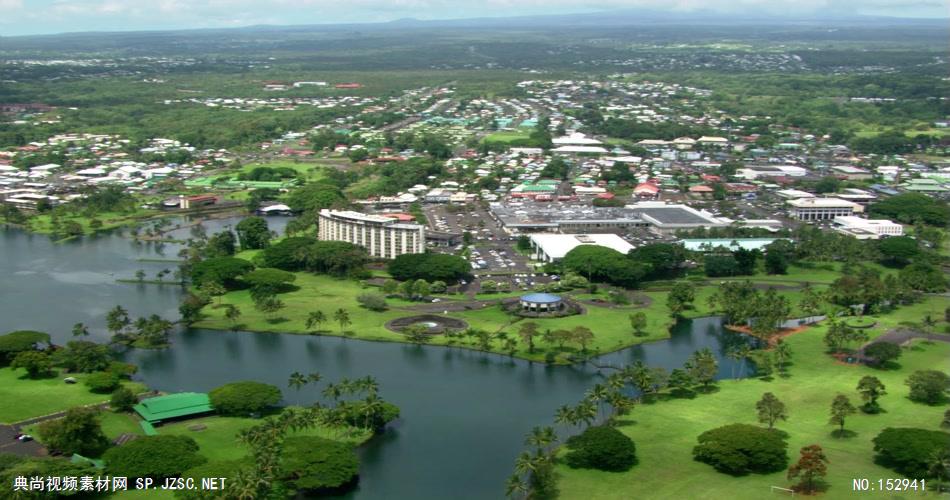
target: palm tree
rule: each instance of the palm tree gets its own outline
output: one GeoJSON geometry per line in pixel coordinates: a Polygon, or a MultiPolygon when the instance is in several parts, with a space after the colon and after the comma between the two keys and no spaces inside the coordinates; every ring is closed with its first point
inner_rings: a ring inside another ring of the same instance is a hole
{"type": "Polygon", "coordinates": [[[349,313],[345,309],[341,308],[334,312],[333,319],[339,323],[341,332],[343,334],[345,327],[351,324],[349,313]]]}
{"type": "Polygon", "coordinates": [[[778,368],[781,373],[784,373],[786,370],[786,364],[792,355],[790,346],[787,343],[780,340],[776,346],[775,352],[776,352],[778,368]]]}
{"type": "Polygon", "coordinates": [[[307,330],[312,330],[314,326],[320,327],[326,320],[326,315],[321,311],[314,311],[309,313],[306,321],[305,326],[307,330]]]}
{"type": "Polygon", "coordinates": [[[532,474],[537,468],[539,464],[535,456],[524,450],[517,458],[515,462],[515,473],[523,476],[532,474]]]}
{"type": "Polygon", "coordinates": [[[613,390],[618,391],[622,390],[626,385],[626,381],[624,377],[623,373],[614,373],[607,377],[606,383],[609,388],[613,390]]]}
{"type": "Polygon", "coordinates": [[[299,404],[299,395],[300,389],[308,383],[308,380],[306,376],[299,372],[295,371],[290,376],[288,382],[288,386],[295,389],[297,393],[297,404],[299,404]]]}
{"type": "Polygon", "coordinates": [[[84,337],[89,335],[89,331],[87,326],[80,322],[73,325],[72,330],[72,335],[75,337],[84,337]]]}
{"type": "Polygon", "coordinates": [[[585,395],[587,400],[597,404],[598,415],[600,414],[603,408],[602,406],[610,392],[607,387],[601,384],[597,384],[590,388],[585,395]]]}
{"type": "Polygon", "coordinates": [[[374,418],[383,408],[383,401],[374,393],[370,393],[363,401],[360,410],[364,418],[364,429],[371,429],[374,418]]]}
{"type": "Polygon", "coordinates": [[[736,377],[735,370],[739,360],[741,356],[739,348],[732,348],[727,351],[726,356],[730,359],[734,361],[731,367],[732,378],[735,379],[736,377]]]}
{"type": "Polygon", "coordinates": [[[574,425],[574,422],[572,420],[571,407],[567,405],[561,405],[555,412],[555,422],[556,424],[568,426],[569,425],[574,425]]]}
{"type": "Polygon", "coordinates": [[[591,426],[594,421],[596,421],[598,414],[598,409],[596,404],[592,401],[588,399],[584,399],[575,409],[576,413],[575,416],[578,422],[583,422],[587,427],[591,426]]]}
{"type": "Polygon", "coordinates": [[[626,415],[633,406],[633,401],[619,392],[615,391],[610,393],[607,398],[606,401],[613,409],[611,420],[618,415],[626,415]]]}
{"type": "Polygon", "coordinates": [[[528,435],[525,440],[525,446],[534,446],[539,455],[547,451],[548,446],[555,442],[557,438],[552,428],[535,426],[528,435]]]}
{"type": "Polygon", "coordinates": [[[355,383],[358,389],[359,390],[371,395],[377,395],[379,387],[378,381],[373,377],[368,375],[356,380],[355,383]]]}
{"type": "Polygon", "coordinates": [[[322,395],[336,403],[343,393],[342,389],[336,384],[328,383],[322,392],[322,395]]]}
{"type": "Polygon", "coordinates": [[[308,376],[308,381],[315,384],[321,381],[323,377],[322,376],[319,372],[311,372],[308,376]]]}
{"type": "Polygon", "coordinates": [[[527,485],[523,480],[521,476],[517,474],[513,474],[508,479],[506,483],[506,496],[509,498],[516,498],[524,496],[528,493],[528,489],[527,485]]]}

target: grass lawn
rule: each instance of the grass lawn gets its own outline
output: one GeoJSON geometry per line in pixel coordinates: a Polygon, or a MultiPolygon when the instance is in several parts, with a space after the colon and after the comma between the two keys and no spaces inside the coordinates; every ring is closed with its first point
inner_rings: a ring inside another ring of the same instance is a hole
{"type": "MultiPolygon", "coordinates": [[[[0,423],[12,423],[61,411],[74,407],[106,402],[109,400],[109,394],[92,394],[82,382],[86,375],[82,374],[69,374],[80,381],[76,384],[65,384],[62,379],[66,376],[61,374],[48,378],[36,380],[26,378],[25,371],[20,369],[0,368],[0,401],[6,402],[0,405],[0,423]]],[[[144,391],[144,385],[130,382],[126,385],[136,392],[144,391]]]]}
{"type": "MultiPolygon", "coordinates": [[[[818,326],[787,338],[793,352],[789,378],[777,377],[769,382],[758,380],[722,381],[718,392],[689,399],[675,399],[637,406],[619,429],[635,441],[640,463],[625,473],[610,473],[559,466],[561,498],[615,499],[628,498],[707,498],[758,499],[771,497],[769,486],[789,487],[784,472],[736,477],[716,472],[711,466],[692,460],[691,451],[700,432],[731,423],[756,423],[755,402],[767,391],[773,392],[788,407],[789,419],[776,426],[789,433],[789,463],[797,461],[799,448],[812,444],[821,444],[829,459],[827,480],[829,489],[822,498],[851,498],[851,478],[893,478],[901,475],[873,463],[873,438],[886,426],[937,429],[946,406],[927,406],[910,401],[904,380],[915,369],[946,367],[950,354],[950,344],[917,341],[905,349],[898,369],[886,370],[840,364],[824,353],[823,337],[826,326],[818,326]],[[854,414],[846,420],[846,428],[857,434],[850,438],[835,438],[830,434],[834,427],[828,424],[830,403],[837,393],[846,394],[857,407],[862,402],[854,387],[863,375],[876,375],[886,386],[888,394],[879,400],[886,412],[878,415],[854,414]]],[[[933,299],[880,318],[879,327],[873,329],[872,336],[883,333],[887,328],[934,306],[933,299]]],[[[910,498],[924,495],[906,494],[889,498],[910,498]]]]}
{"type": "Polygon", "coordinates": [[[318,163],[308,162],[296,162],[289,160],[277,160],[263,163],[252,163],[241,166],[240,172],[248,173],[258,167],[283,168],[290,168],[301,174],[309,181],[315,181],[325,177],[324,167],[318,163]]]}
{"type": "MultiPolygon", "coordinates": [[[[247,290],[235,291],[216,299],[214,303],[204,309],[205,318],[194,325],[199,328],[228,329],[232,326],[224,317],[223,304],[234,304],[241,312],[236,328],[251,331],[308,334],[305,324],[308,313],[321,310],[329,319],[315,332],[324,335],[346,335],[365,340],[403,342],[406,338],[384,327],[389,320],[421,313],[409,309],[419,304],[399,299],[389,299],[390,310],[382,312],[371,312],[359,306],[355,299],[361,293],[379,290],[375,287],[362,288],[357,281],[337,279],[324,275],[297,273],[297,290],[279,295],[286,307],[270,317],[256,310],[247,290]],[[342,308],[348,312],[352,323],[342,330],[332,318],[335,311],[342,308]]],[[[667,338],[671,321],[666,303],[667,291],[642,292],[654,301],[650,307],[625,306],[609,307],[586,305],[586,314],[562,318],[543,318],[530,320],[539,324],[541,331],[587,326],[593,330],[595,337],[588,349],[594,352],[605,353],[643,342],[667,338]],[[643,337],[634,337],[628,317],[638,311],[646,312],[648,324],[643,337]]],[[[472,327],[494,333],[507,332],[508,337],[518,339],[514,355],[526,359],[543,360],[552,352],[556,357],[575,352],[579,347],[565,346],[564,350],[535,340],[535,352],[528,352],[526,343],[517,338],[517,318],[504,313],[497,305],[483,308],[448,313],[448,316],[465,320],[472,327]]],[[[715,286],[698,287],[695,309],[688,312],[691,317],[713,314],[707,304],[707,297],[714,292],[715,286]]],[[[447,338],[438,335],[428,341],[435,345],[451,345],[481,349],[474,338],[447,338]]],[[[789,298],[795,312],[800,294],[798,290],[782,290],[781,294],[789,298]]],[[[478,299],[496,299],[507,296],[519,296],[522,292],[478,295],[478,299]]],[[[502,340],[496,338],[490,350],[505,353],[502,340]]],[[[452,296],[449,300],[464,300],[463,296],[452,296]]]]}
{"type": "Polygon", "coordinates": [[[520,140],[525,140],[530,138],[530,131],[524,131],[519,130],[515,131],[500,131],[494,132],[486,136],[483,140],[487,143],[495,142],[502,143],[508,143],[520,140]]]}
{"type": "MultiPolygon", "coordinates": [[[[113,212],[104,212],[91,217],[75,214],[71,214],[60,218],[61,224],[69,221],[78,223],[82,228],[84,234],[91,234],[95,232],[112,229],[130,224],[154,215],[159,212],[139,208],[134,211],[125,213],[113,212]],[[98,219],[103,224],[97,229],[90,228],[90,224],[93,219],[98,219]]],[[[31,216],[25,225],[31,232],[46,234],[52,233],[51,215],[47,214],[31,216]]]]}

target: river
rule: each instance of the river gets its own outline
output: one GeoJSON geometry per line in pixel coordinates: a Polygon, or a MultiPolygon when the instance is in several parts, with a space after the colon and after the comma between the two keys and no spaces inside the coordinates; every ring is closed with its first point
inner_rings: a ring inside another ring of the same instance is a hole
{"type": "MultiPolygon", "coordinates": [[[[307,387],[298,394],[285,388],[289,373],[318,371],[329,381],[371,375],[379,379],[382,397],[400,406],[403,416],[386,433],[360,448],[362,463],[359,487],[346,498],[478,499],[503,498],[504,483],[522,446],[523,436],[535,425],[551,424],[554,410],[562,404],[574,404],[604,375],[591,365],[554,367],[455,348],[369,342],[340,338],[188,329],[174,333],[171,348],[159,351],[132,350],[124,356],[141,367],[137,377],[151,387],[165,391],[206,391],[232,380],[257,380],[283,387],[287,402],[318,400],[319,387],[307,387]]],[[[33,329],[50,332],[56,342],[69,340],[71,325],[80,321],[90,325],[94,338],[105,341],[104,314],[119,303],[134,316],[154,313],[175,318],[180,287],[115,283],[115,278],[132,278],[139,268],[150,276],[164,268],[175,269],[175,263],[142,261],[138,259],[175,258],[178,245],[135,244],[117,232],[63,243],[52,243],[48,237],[0,229],[0,271],[5,278],[0,289],[0,330],[33,329]]],[[[731,377],[734,363],[724,356],[724,346],[743,338],[723,330],[719,318],[703,318],[676,325],[669,340],[640,345],[600,357],[597,365],[618,365],[640,360],[651,366],[678,367],[697,349],[709,346],[720,360],[720,377],[731,377]]],[[[209,232],[235,221],[208,222],[209,232]]],[[[186,237],[188,228],[176,235],[186,237]]],[[[287,220],[276,219],[271,227],[287,220]]]]}

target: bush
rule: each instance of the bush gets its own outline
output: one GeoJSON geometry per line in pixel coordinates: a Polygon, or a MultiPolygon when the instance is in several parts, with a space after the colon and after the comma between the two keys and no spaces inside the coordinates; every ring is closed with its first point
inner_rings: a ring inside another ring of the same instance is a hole
{"type": "Polygon", "coordinates": [[[97,372],[85,377],[84,384],[89,388],[91,392],[98,393],[111,393],[120,386],[120,379],[118,375],[112,372],[97,372]]]}
{"type": "Polygon", "coordinates": [[[133,406],[138,402],[137,398],[134,392],[126,387],[118,387],[112,394],[110,401],[110,408],[116,411],[131,411],[133,406]]]}
{"type": "Polygon", "coordinates": [[[748,424],[731,424],[704,432],[698,438],[699,443],[693,450],[694,459],[711,465],[718,471],[734,475],[741,475],[749,473],[770,473],[784,469],[788,463],[787,444],[780,433],[748,424]]]}
{"type": "Polygon", "coordinates": [[[106,466],[106,471],[111,475],[132,478],[148,477],[156,479],[180,476],[182,472],[207,462],[203,456],[197,454],[198,446],[194,439],[186,436],[161,435],[144,437],[128,442],[121,446],[109,449],[103,456],[106,466]]]}
{"type": "Polygon", "coordinates": [[[634,441],[613,427],[601,426],[587,428],[581,435],[572,437],[567,441],[567,445],[570,450],[566,457],[567,464],[573,468],[587,468],[618,472],[625,471],[637,463],[634,441]]]}
{"type": "Polygon", "coordinates": [[[244,381],[226,384],[213,390],[209,394],[209,398],[212,405],[217,412],[227,415],[244,415],[259,412],[279,402],[282,396],[280,389],[272,385],[251,381],[244,381]]]}
{"type": "Polygon", "coordinates": [[[53,371],[53,366],[49,355],[42,351],[24,351],[17,354],[10,365],[12,369],[25,368],[29,377],[34,379],[50,375],[53,371]]]}
{"type": "Polygon", "coordinates": [[[470,279],[470,266],[466,260],[458,256],[434,253],[424,253],[422,254],[405,254],[397,256],[388,266],[388,271],[394,278],[400,281],[415,280],[424,280],[428,282],[441,281],[448,283],[455,283],[463,279],[470,279]]]}
{"type": "Polygon", "coordinates": [[[864,350],[864,354],[869,357],[874,359],[875,364],[885,364],[900,357],[902,353],[900,346],[896,344],[884,341],[869,344],[864,350]]]}
{"type": "Polygon", "coordinates": [[[255,290],[261,292],[272,294],[282,293],[292,289],[292,284],[296,279],[296,275],[290,272],[274,268],[258,268],[244,275],[241,279],[255,290]]]}
{"type": "Polygon", "coordinates": [[[911,400],[933,405],[942,403],[945,398],[947,390],[950,389],[950,376],[938,370],[918,370],[909,376],[905,382],[910,388],[910,392],[909,396],[911,400]]]}
{"type": "Polygon", "coordinates": [[[358,478],[359,460],[351,445],[316,437],[289,437],[284,443],[279,477],[299,493],[314,495],[336,492],[353,485],[358,478]]]}
{"type": "Polygon", "coordinates": [[[931,458],[937,453],[950,448],[950,434],[939,431],[911,428],[886,428],[873,439],[876,463],[894,470],[911,478],[921,478],[932,477],[930,466],[931,458]]]}
{"type": "Polygon", "coordinates": [[[107,448],[109,443],[102,431],[98,415],[98,411],[90,408],[79,407],[68,409],[63,418],[47,421],[40,424],[38,428],[38,433],[42,441],[48,448],[70,455],[76,453],[89,456],[97,455],[107,448]]]}
{"type": "Polygon", "coordinates": [[[357,298],[357,302],[367,309],[379,312],[387,310],[387,305],[385,297],[381,294],[377,293],[362,293],[357,298]]]}

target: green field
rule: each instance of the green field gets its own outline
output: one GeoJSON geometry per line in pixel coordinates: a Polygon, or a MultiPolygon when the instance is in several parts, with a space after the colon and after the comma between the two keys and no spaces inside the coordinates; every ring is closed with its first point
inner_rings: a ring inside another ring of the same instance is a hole
{"type": "Polygon", "coordinates": [[[502,131],[494,132],[486,136],[483,140],[488,143],[508,143],[520,140],[526,140],[530,138],[530,134],[529,131],[513,130],[515,131],[502,131]]]}
{"type": "MultiPolygon", "coordinates": [[[[886,426],[938,429],[945,406],[929,406],[909,401],[904,380],[914,369],[929,368],[946,369],[950,353],[950,344],[914,341],[899,360],[900,368],[887,370],[838,363],[824,352],[824,326],[817,326],[788,338],[793,354],[789,378],[777,377],[769,383],[758,379],[719,382],[719,392],[690,399],[673,399],[637,406],[618,428],[636,442],[639,463],[628,472],[610,473],[559,466],[561,498],[617,499],[628,498],[721,498],[750,499],[771,498],[770,486],[790,487],[784,472],[736,477],[716,472],[711,466],[692,460],[691,451],[700,433],[719,426],[734,423],[756,423],[755,403],[765,391],[773,392],[788,407],[789,419],[776,425],[789,434],[789,457],[794,463],[802,446],[820,444],[828,457],[828,490],[822,498],[850,498],[857,494],[851,491],[851,478],[869,478],[873,483],[879,478],[901,477],[897,473],[874,464],[872,439],[886,426]],[[836,438],[831,435],[834,426],[828,424],[830,402],[839,393],[847,395],[857,407],[861,400],[854,387],[863,375],[878,376],[889,391],[879,402],[886,412],[876,415],[854,414],[846,420],[846,428],[857,433],[853,438],[836,438]]],[[[946,307],[946,300],[932,298],[924,302],[878,318],[879,326],[871,330],[871,336],[879,335],[895,324],[919,318],[931,310],[946,307]]],[[[912,493],[888,498],[917,498],[925,495],[912,493]]]]}
{"type": "MultiPolygon", "coordinates": [[[[73,407],[108,402],[109,395],[91,393],[82,382],[86,375],[82,374],[69,374],[80,381],[76,384],[67,384],[63,382],[64,375],[35,380],[27,378],[24,370],[14,370],[10,368],[0,368],[0,400],[5,403],[0,405],[0,423],[12,423],[65,410],[73,407]]],[[[129,387],[135,391],[140,392],[146,389],[139,383],[128,383],[129,387]]]]}
{"type": "MultiPolygon", "coordinates": [[[[277,313],[268,316],[256,310],[248,290],[235,291],[218,298],[203,310],[204,317],[195,327],[225,330],[233,325],[224,318],[224,304],[236,305],[242,314],[234,326],[238,329],[262,332],[333,335],[345,335],[364,340],[405,342],[406,338],[385,328],[385,323],[393,319],[423,313],[413,309],[421,304],[396,298],[388,299],[389,309],[383,312],[368,311],[358,305],[355,299],[361,293],[379,291],[373,286],[362,287],[359,282],[306,273],[297,273],[296,290],[279,295],[286,307],[277,313]],[[308,313],[320,310],[328,317],[328,321],[319,327],[319,332],[307,331],[305,324],[308,313]],[[342,329],[332,318],[334,311],[342,308],[348,312],[353,323],[342,329]]],[[[672,322],[666,304],[667,291],[657,290],[642,292],[653,302],[647,307],[632,305],[611,307],[585,304],[585,314],[561,318],[530,319],[539,325],[540,331],[572,328],[582,326],[592,328],[595,338],[588,347],[589,353],[606,353],[643,342],[667,338],[672,322]],[[634,337],[628,316],[639,311],[646,313],[648,324],[643,337],[634,337]]],[[[528,352],[527,344],[517,338],[517,322],[522,320],[507,314],[496,304],[456,312],[448,312],[448,316],[464,320],[474,327],[497,335],[490,350],[532,360],[544,360],[550,351],[563,363],[566,355],[577,352],[579,347],[566,346],[563,350],[536,340],[534,352],[528,352]],[[518,339],[514,353],[502,349],[503,340],[497,334],[518,339]]],[[[713,314],[707,304],[707,299],[715,290],[715,285],[697,288],[695,309],[686,312],[688,317],[695,317],[713,314]]],[[[461,346],[481,350],[474,339],[447,339],[441,335],[429,339],[429,344],[461,346]]],[[[779,292],[791,302],[795,314],[800,293],[797,288],[779,292]]],[[[448,309],[454,301],[465,300],[461,295],[443,297],[443,303],[448,309]]],[[[491,300],[513,294],[481,294],[478,300],[491,300]]],[[[591,297],[579,295],[583,300],[591,297]]]]}

